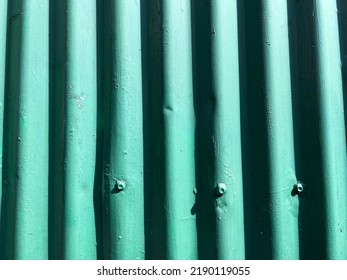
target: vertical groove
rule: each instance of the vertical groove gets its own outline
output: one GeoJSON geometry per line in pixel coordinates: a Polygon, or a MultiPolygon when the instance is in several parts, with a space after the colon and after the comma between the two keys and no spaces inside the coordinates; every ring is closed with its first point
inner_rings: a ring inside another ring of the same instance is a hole
{"type": "Polygon", "coordinates": [[[198,251],[199,255],[199,259],[217,259],[216,231],[215,194],[214,190],[215,184],[215,157],[213,140],[211,136],[213,135],[213,119],[215,100],[212,89],[212,80],[211,31],[211,5],[210,0],[192,0],[192,22],[193,64],[194,106],[196,119],[195,140],[195,149],[196,203],[195,209],[197,221],[198,251]]]}
{"type": "Polygon", "coordinates": [[[103,10],[104,12],[104,0],[97,1],[97,72],[97,131],[96,154],[95,176],[94,187],[94,209],[97,249],[97,259],[104,259],[103,252],[103,226],[102,203],[102,197],[103,189],[102,185],[103,175],[103,149],[104,127],[104,118],[106,118],[103,108],[104,95],[105,75],[103,68],[105,64],[104,57],[105,20],[103,10]]]}
{"type": "MultiPolygon", "coordinates": [[[[342,67],[342,74],[343,88],[344,110],[344,114],[345,122],[346,124],[347,116],[347,81],[347,5],[346,1],[341,0],[337,0],[337,4],[339,23],[339,36],[341,57],[342,67]]],[[[347,129],[345,129],[346,140],[347,142],[347,129]]]]}
{"type": "Polygon", "coordinates": [[[153,220],[153,216],[151,215],[152,199],[151,177],[150,170],[151,162],[150,135],[151,121],[150,123],[149,84],[149,70],[150,72],[149,47],[149,6],[150,2],[148,0],[140,1],[141,9],[141,43],[142,65],[142,90],[143,112],[143,134],[144,178],[144,216],[145,238],[145,259],[153,259],[153,244],[158,242],[152,239],[152,226],[156,221],[153,220]]]}
{"type": "Polygon", "coordinates": [[[245,198],[246,202],[246,228],[246,241],[251,243],[248,254],[248,258],[283,259],[295,259],[299,258],[298,237],[298,197],[291,192],[296,181],[295,170],[291,96],[287,11],[287,2],[283,0],[279,1],[271,1],[263,0],[259,4],[247,2],[245,12],[252,11],[256,14],[246,15],[247,77],[247,104],[249,113],[248,134],[250,145],[247,158],[250,162],[250,170],[245,171],[250,177],[246,186],[245,198]],[[261,29],[255,31],[256,26],[261,23],[261,29]]]}
{"type": "Polygon", "coordinates": [[[319,163],[321,159],[319,142],[318,123],[317,121],[319,114],[316,97],[317,93],[315,78],[316,74],[315,67],[315,51],[312,25],[313,19],[312,12],[312,5],[313,1],[299,2],[291,1],[289,8],[291,18],[293,25],[291,32],[292,77],[293,93],[294,131],[295,135],[296,161],[296,167],[297,175],[305,186],[305,192],[300,202],[299,221],[300,255],[300,259],[318,259],[323,258],[324,252],[324,208],[324,203],[322,203],[320,174],[322,173],[319,163]]]}
{"type": "Polygon", "coordinates": [[[109,250],[110,242],[110,232],[111,224],[109,218],[109,198],[110,192],[106,186],[108,178],[107,175],[109,172],[105,164],[106,161],[109,156],[108,148],[110,148],[111,142],[108,131],[111,125],[110,110],[110,101],[111,95],[107,93],[110,91],[111,86],[109,81],[111,80],[111,65],[112,65],[110,57],[111,49],[111,31],[112,29],[110,24],[111,18],[109,11],[110,3],[108,0],[104,0],[101,11],[104,16],[104,36],[100,38],[103,45],[103,51],[100,60],[102,58],[104,82],[99,90],[102,90],[103,99],[101,106],[103,110],[102,116],[103,118],[103,142],[102,175],[102,222],[103,230],[102,234],[103,246],[102,250],[104,259],[111,259],[111,250],[109,250]]]}
{"type": "Polygon", "coordinates": [[[15,178],[16,174],[17,152],[18,116],[17,112],[19,91],[18,74],[20,66],[21,51],[20,53],[21,41],[19,38],[21,31],[22,18],[21,16],[22,10],[21,3],[19,0],[9,2],[8,9],[7,24],[8,26],[6,47],[5,88],[4,116],[3,163],[2,199],[1,220],[1,248],[0,253],[2,259],[14,259],[14,206],[16,191],[16,185],[15,178]]]}
{"type": "Polygon", "coordinates": [[[242,112],[242,141],[244,184],[245,237],[246,259],[272,259],[271,249],[269,245],[270,238],[270,219],[268,210],[269,200],[267,193],[269,192],[269,182],[266,176],[268,169],[266,164],[262,164],[268,162],[265,130],[266,132],[264,108],[264,69],[262,61],[263,47],[261,35],[260,21],[261,10],[260,1],[243,1],[244,35],[244,43],[245,47],[244,52],[245,61],[244,72],[245,78],[244,93],[241,97],[242,112]]]}
{"type": "Polygon", "coordinates": [[[163,77],[162,52],[163,48],[162,41],[162,3],[158,0],[148,0],[149,36],[149,54],[148,73],[149,77],[148,103],[148,117],[149,121],[148,132],[149,149],[148,154],[149,160],[149,173],[146,178],[150,185],[147,186],[151,193],[150,204],[151,232],[150,239],[150,250],[152,259],[165,259],[167,250],[166,241],[165,211],[164,192],[165,194],[163,181],[166,171],[162,166],[165,155],[163,151],[164,136],[163,119],[162,112],[158,109],[162,107],[163,99],[162,89],[163,77]]]}
{"type": "Polygon", "coordinates": [[[104,201],[105,225],[108,243],[104,243],[107,256],[112,259],[143,259],[145,255],[144,246],[144,220],[143,171],[142,98],[141,49],[140,0],[110,0],[107,5],[107,10],[110,15],[110,32],[108,32],[110,48],[106,56],[110,61],[110,67],[107,82],[106,94],[109,104],[107,104],[110,119],[106,131],[106,138],[104,166],[104,201]]]}
{"type": "Polygon", "coordinates": [[[50,74],[49,78],[50,102],[50,142],[49,158],[50,162],[49,169],[49,223],[49,259],[63,259],[63,236],[64,202],[64,149],[65,144],[64,139],[64,126],[65,107],[64,96],[66,79],[65,66],[66,59],[65,38],[66,21],[65,20],[65,5],[64,1],[50,0],[50,12],[49,33],[55,35],[49,37],[49,44],[50,74]]]}
{"type": "Polygon", "coordinates": [[[64,255],[64,259],[96,259],[96,240],[93,195],[96,149],[97,102],[96,45],[96,1],[66,0],[66,76],[65,93],[65,146],[64,175],[64,255]]]}
{"type": "Polygon", "coordinates": [[[295,10],[297,25],[297,41],[295,46],[298,59],[298,69],[292,69],[298,73],[298,93],[296,97],[300,120],[296,124],[301,155],[300,159],[302,180],[306,187],[302,213],[302,223],[301,254],[303,259],[337,259],[346,258],[346,179],[346,144],[342,89],[341,68],[336,1],[317,1],[313,0],[296,4],[295,10]]]}

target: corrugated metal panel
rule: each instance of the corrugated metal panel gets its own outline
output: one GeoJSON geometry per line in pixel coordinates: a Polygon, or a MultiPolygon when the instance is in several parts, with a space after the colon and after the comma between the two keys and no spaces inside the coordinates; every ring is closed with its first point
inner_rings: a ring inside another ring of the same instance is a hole
{"type": "Polygon", "coordinates": [[[2,154],[0,253],[2,259],[301,259],[347,259],[347,167],[345,113],[346,100],[343,82],[347,44],[347,6],[343,0],[258,0],[105,0],[99,1],[59,0],[0,0],[0,134],[2,154]]]}

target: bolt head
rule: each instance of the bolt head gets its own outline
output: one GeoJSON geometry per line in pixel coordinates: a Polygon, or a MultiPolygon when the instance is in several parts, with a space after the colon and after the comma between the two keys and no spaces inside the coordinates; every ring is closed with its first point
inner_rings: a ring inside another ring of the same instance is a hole
{"type": "Polygon", "coordinates": [[[125,181],[121,180],[117,180],[116,183],[116,189],[119,191],[121,191],[125,189],[126,187],[127,186],[125,181]]]}
{"type": "Polygon", "coordinates": [[[303,184],[301,182],[297,182],[294,186],[295,189],[298,194],[301,194],[303,192],[304,188],[303,184]]]}
{"type": "Polygon", "coordinates": [[[218,183],[215,189],[216,195],[218,196],[222,196],[226,193],[227,189],[226,185],[223,183],[218,183]]]}

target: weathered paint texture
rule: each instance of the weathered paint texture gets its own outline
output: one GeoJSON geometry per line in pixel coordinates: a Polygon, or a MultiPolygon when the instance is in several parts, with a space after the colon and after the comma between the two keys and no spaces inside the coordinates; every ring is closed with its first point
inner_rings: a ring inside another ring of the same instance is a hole
{"type": "Polygon", "coordinates": [[[347,259],[347,181],[346,126],[347,4],[341,0],[136,0],[0,0],[0,180],[0,259],[347,259]]]}
{"type": "Polygon", "coordinates": [[[141,24],[140,1],[118,0],[111,1],[105,1],[103,13],[108,15],[105,19],[105,27],[104,59],[106,72],[105,77],[104,108],[104,139],[103,176],[102,204],[104,248],[104,258],[111,259],[145,259],[144,236],[144,194],[142,107],[141,42],[141,24]]]}
{"type": "Polygon", "coordinates": [[[5,95],[5,110],[3,144],[3,166],[2,189],[3,193],[1,215],[1,253],[4,258],[27,259],[48,259],[48,154],[49,119],[48,112],[49,98],[48,21],[49,17],[47,1],[39,0],[32,1],[9,1],[7,21],[7,43],[5,95]]]}

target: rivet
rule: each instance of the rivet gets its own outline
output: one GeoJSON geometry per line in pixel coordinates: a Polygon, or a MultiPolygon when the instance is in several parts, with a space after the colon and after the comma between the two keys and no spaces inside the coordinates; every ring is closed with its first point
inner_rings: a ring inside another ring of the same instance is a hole
{"type": "Polygon", "coordinates": [[[303,192],[304,188],[303,184],[301,182],[297,182],[294,186],[294,189],[297,194],[301,194],[303,192]]]}
{"type": "Polygon", "coordinates": [[[125,189],[126,187],[127,186],[125,181],[121,180],[117,180],[116,183],[116,189],[119,191],[121,191],[125,189]]]}
{"type": "Polygon", "coordinates": [[[215,189],[216,195],[218,196],[222,196],[226,193],[227,189],[226,185],[223,183],[218,183],[215,189]]]}

